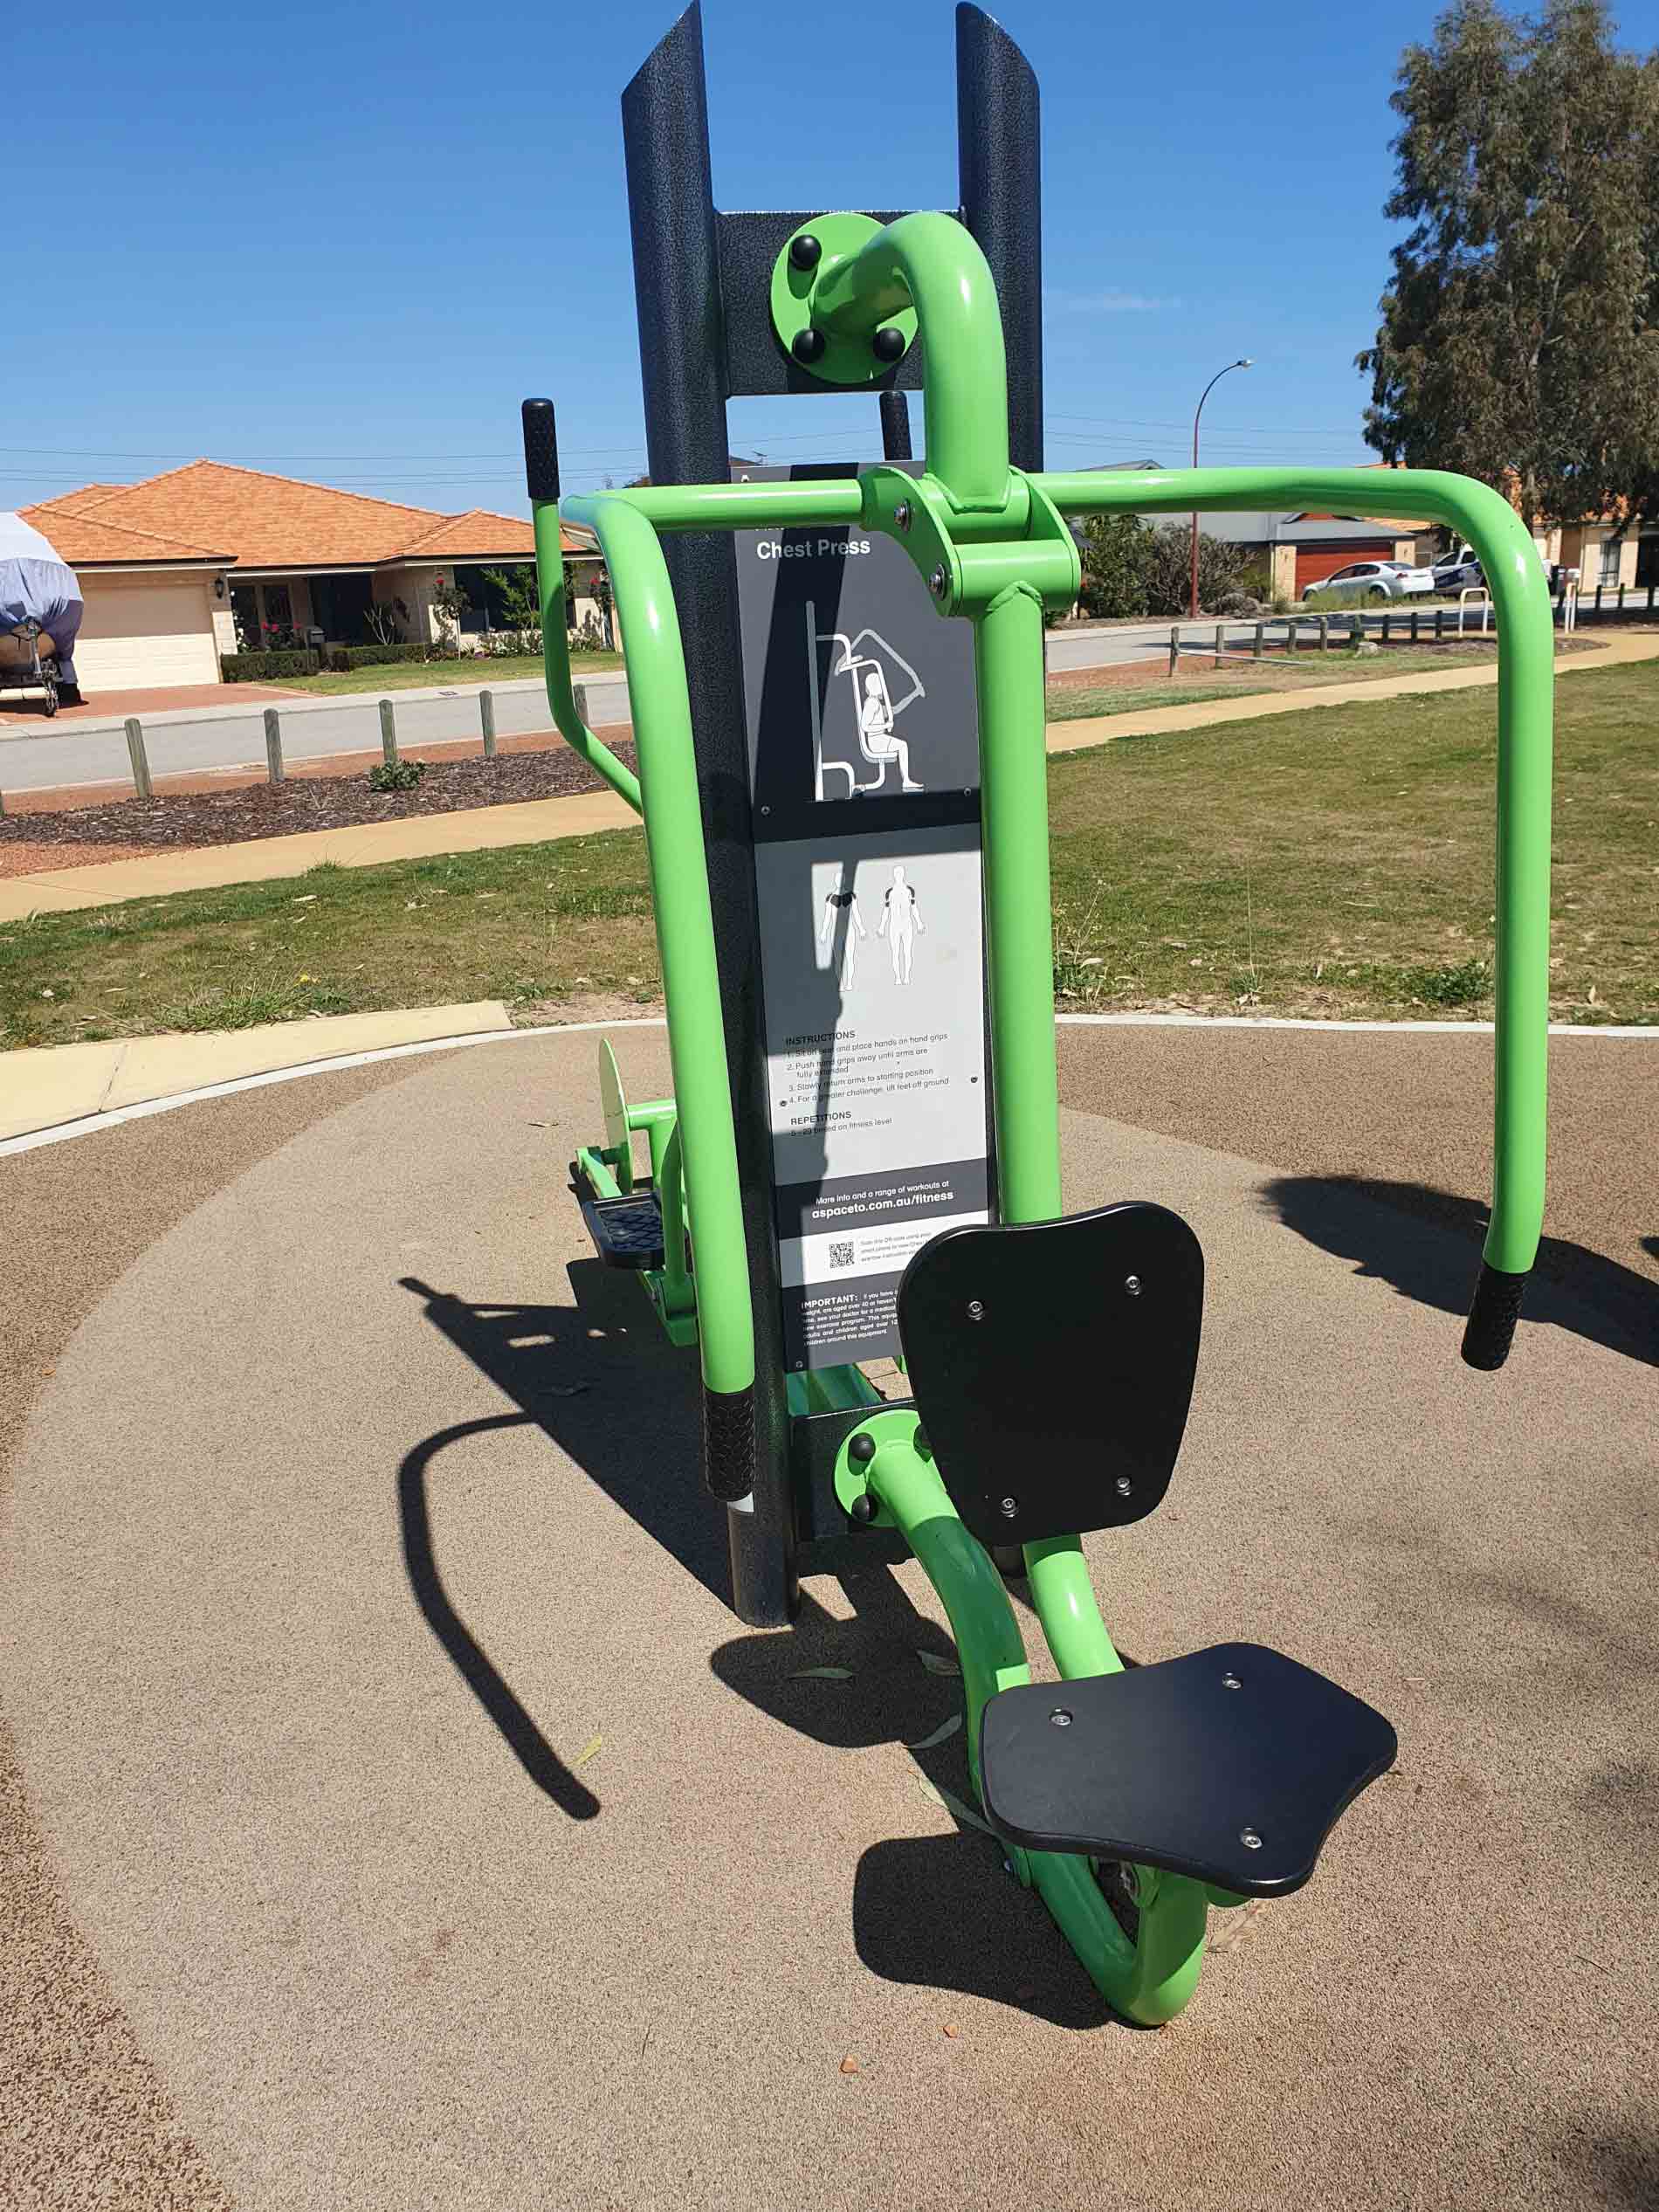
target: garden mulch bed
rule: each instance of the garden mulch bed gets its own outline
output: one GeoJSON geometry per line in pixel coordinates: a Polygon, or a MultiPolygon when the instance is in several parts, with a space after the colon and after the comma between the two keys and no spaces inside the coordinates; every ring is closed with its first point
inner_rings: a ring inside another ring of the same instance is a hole
{"type": "MultiPolygon", "coordinates": [[[[159,851],[219,846],[293,834],[554,797],[601,788],[601,779],[561,743],[544,749],[503,752],[496,757],[429,761],[420,786],[408,792],[380,794],[370,789],[366,774],[298,776],[276,786],[263,782],[206,792],[179,792],[30,813],[0,819],[0,875],[69,867],[159,851]]],[[[633,747],[611,730],[606,741],[632,768],[633,747]]]]}

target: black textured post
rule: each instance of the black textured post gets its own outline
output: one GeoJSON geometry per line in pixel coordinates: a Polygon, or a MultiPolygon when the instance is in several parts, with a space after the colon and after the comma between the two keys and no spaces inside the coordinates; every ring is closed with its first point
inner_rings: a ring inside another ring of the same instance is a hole
{"type": "Polygon", "coordinates": [[[967,0],[956,10],[959,174],[961,213],[988,262],[997,290],[1008,355],[1010,458],[1019,468],[1039,470],[1043,466],[1041,238],[1040,107],[1036,78],[1023,54],[994,18],[967,0]]]}
{"type": "Polygon", "coordinates": [[[878,395],[884,458],[889,463],[913,458],[908,405],[905,394],[895,389],[885,389],[878,395]]]}
{"type": "MultiPolygon", "coordinates": [[[[777,1266],[770,1202],[771,1165],[734,548],[727,534],[671,536],[664,545],[685,645],[719,968],[756,1337],[753,1491],[729,1515],[733,1609],[752,1626],[784,1625],[798,1597],[777,1266]]],[[[650,472],[659,485],[729,479],[719,257],[712,184],[699,5],[693,1],[624,90],[622,107],[650,472]]]]}

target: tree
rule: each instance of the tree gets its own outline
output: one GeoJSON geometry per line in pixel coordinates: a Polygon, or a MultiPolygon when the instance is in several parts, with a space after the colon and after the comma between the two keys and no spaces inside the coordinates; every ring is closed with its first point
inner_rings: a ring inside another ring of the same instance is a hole
{"type": "Polygon", "coordinates": [[[1395,249],[1376,343],[1357,357],[1373,379],[1366,439],[1388,461],[1459,470],[1511,491],[1527,525],[1606,513],[1621,496],[1644,500],[1659,474],[1659,57],[1618,52],[1603,0],[1549,0],[1535,17],[1507,16],[1494,0],[1458,0],[1437,22],[1432,44],[1406,49],[1391,103],[1405,126],[1394,143],[1399,180],[1384,213],[1413,227],[1395,249]]]}
{"type": "MultiPolygon", "coordinates": [[[[1160,525],[1146,533],[1146,611],[1150,614],[1183,616],[1189,611],[1191,575],[1191,534],[1189,520],[1160,525]]],[[[1247,551],[1201,532],[1199,540],[1199,595],[1201,607],[1213,608],[1227,593],[1239,589],[1250,559],[1247,551]]]]}
{"type": "Polygon", "coordinates": [[[1091,515],[1078,532],[1083,580],[1078,603],[1084,614],[1099,618],[1134,617],[1146,613],[1146,559],[1149,532],[1138,515],[1118,513],[1091,515]]]}
{"type": "Polygon", "coordinates": [[[537,571],[534,562],[525,562],[506,569],[496,567],[484,569],[482,576],[499,599],[501,617],[499,627],[516,631],[533,631],[540,627],[540,610],[537,571]]]}
{"type": "Polygon", "coordinates": [[[431,590],[431,605],[437,618],[441,642],[453,647],[458,646],[462,616],[470,609],[471,603],[466,594],[452,576],[447,579],[440,574],[435,579],[431,590]]]}

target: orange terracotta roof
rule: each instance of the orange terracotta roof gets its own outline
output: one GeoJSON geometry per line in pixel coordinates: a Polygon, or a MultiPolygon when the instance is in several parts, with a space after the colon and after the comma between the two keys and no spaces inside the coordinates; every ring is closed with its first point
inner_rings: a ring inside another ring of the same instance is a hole
{"type": "Polygon", "coordinates": [[[235,562],[244,568],[323,568],[384,563],[420,550],[420,556],[525,559],[534,550],[529,523],[476,510],[461,517],[206,460],[200,460],[129,486],[77,495],[76,507],[114,524],[228,547],[235,562]]]}
{"type": "MultiPolygon", "coordinates": [[[[534,555],[533,526],[526,520],[507,517],[475,508],[464,513],[435,518],[430,529],[410,541],[402,550],[407,557],[468,560],[474,557],[496,558],[513,551],[526,558],[534,555]]],[[[561,527],[561,539],[568,539],[561,527]]]]}
{"type": "Polygon", "coordinates": [[[99,498],[127,488],[120,485],[93,483],[37,503],[31,511],[34,513],[49,512],[61,506],[80,506],[99,498]]]}
{"type": "Polygon", "coordinates": [[[62,561],[72,568],[95,564],[174,562],[228,562],[230,557],[206,546],[110,521],[104,515],[72,507],[61,500],[20,510],[24,518],[47,536],[62,561]]]}

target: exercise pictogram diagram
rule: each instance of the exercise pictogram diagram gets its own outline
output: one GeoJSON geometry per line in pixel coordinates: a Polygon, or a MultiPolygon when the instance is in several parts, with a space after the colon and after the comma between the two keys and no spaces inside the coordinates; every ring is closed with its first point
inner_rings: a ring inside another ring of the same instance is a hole
{"type": "Polygon", "coordinates": [[[860,796],[886,789],[889,768],[897,769],[898,791],[912,793],[924,790],[925,783],[911,775],[910,741],[898,734],[899,717],[926,696],[925,686],[909,662],[876,631],[866,627],[854,634],[817,632],[816,603],[805,602],[815,798],[860,796]],[[827,709],[838,699],[849,709],[859,756],[875,773],[862,778],[852,760],[825,756],[827,709]],[[821,699],[819,652],[823,646],[830,648],[827,693],[821,699]],[[826,780],[836,775],[846,777],[846,791],[825,791],[826,780]],[[850,688],[844,693],[837,689],[843,678],[850,688]]]}
{"type": "Polygon", "coordinates": [[[843,989],[850,989],[855,981],[857,941],[868,935],[854,892],[843,885],[830,888],[823,896],[823,913],[817,941],[820,947],[831,946],[830,966],[838,963],[843,989]],[[840,942],[834,942],[839,932],[840,942]]]}
{"type": "Polygon", "coordinates": [[[884,897],[884,909],[877,934],[889,941],[894,980],[905,986],[911,982],[914,936],[926,934],[914,887],[907,879],[905,867],[896,864],[891,870],[891,882],[884,897]]]}

